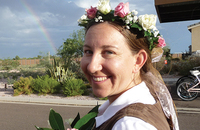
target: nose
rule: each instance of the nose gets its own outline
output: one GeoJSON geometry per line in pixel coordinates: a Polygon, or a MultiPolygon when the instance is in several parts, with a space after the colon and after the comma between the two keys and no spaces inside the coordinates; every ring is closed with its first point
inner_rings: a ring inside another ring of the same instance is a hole
{"type": "Polygon", "coordinates": [[[88,67],[87,65],[87,70],[92,74],[96,73],[101,70],[102,70],[102,61],[101,57],[97,55],[93,55],[90,61],[89,62],[88,67]]]}

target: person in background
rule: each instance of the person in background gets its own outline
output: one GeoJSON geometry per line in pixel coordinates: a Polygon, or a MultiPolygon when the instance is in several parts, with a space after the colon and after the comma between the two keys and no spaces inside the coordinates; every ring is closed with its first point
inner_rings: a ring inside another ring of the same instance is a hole
{"type": "Polygon", "coordinates": [[[86,10],[86,14],[79,19],[79,25],[84,27],[86,30],[85,42],[83,48],[84,54],[81,61],[81,68],[92,86],[93,92],[97,97],[108,97],[107,101],[99,107],[98,116],[95,118],[96,122],[93,129],[106,130],[165,130],[178,130],[179,128],[176,113],[172,99],[159,73],[153,66],[153,62],[158,62],[162,56],[162,49],[166,44],[155,25],[156,23],[156,15],[143,15],[137,16],[137,10],[129,11],[129,3],[121,3],[113,10],[111,9],[109,0],[99,0],[98,6],[86,10]]]}

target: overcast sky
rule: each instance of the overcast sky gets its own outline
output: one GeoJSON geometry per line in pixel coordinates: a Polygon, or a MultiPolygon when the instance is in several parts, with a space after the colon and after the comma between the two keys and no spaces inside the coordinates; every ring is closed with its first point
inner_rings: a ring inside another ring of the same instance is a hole
{"type": "MultiPolygon", "coordinates": [[[[96,6],[99,0],[0,0],[0,59],[9,58],[13,58],[17,55],[21,58],[37,57],[37,55],[40,55],[40,52],[45,53],[50,52],[51,55],[55,55],[57,50],[63,43],[65,39],[69,38],[69,35],[80,28],[77,23],[77,21],[85,12],[85,8],[90,8],[91,5],[96,6]]],[[[188,51],[188,46],[191,45],[191,33],[188,31],[187,26],[199,22],[200,20],[192,21],[179,22],[165,23],[160,23],[157,19],[157,27],[165,39],[167,43],[170,47],[172,53],[188,51]]],[[[154,0],[110,0],[111,6],[113,10],[120,2],[129,2],[130,6],[130,11],[135,9],[140,13],[137,15],[148,14],[156,14],[156,12],[154,4],[154,0]]]]}

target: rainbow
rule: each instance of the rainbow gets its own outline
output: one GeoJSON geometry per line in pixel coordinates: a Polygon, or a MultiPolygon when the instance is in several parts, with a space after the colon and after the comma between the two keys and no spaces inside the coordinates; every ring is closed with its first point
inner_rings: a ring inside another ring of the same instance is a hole
{"type": "Polygon", "coordinates": [[[56,55],[57,51],[55,45],[48,32],[45,27],[41,22],[39,18],[32,8],[31,7],[26,1],[27,0],[20,0],[23,6],[27,11],[27,12],[31,14],[37,23],[43,35],[46,40],[50,45],[53,51],[53,53],[55,53],[56,55]]]}

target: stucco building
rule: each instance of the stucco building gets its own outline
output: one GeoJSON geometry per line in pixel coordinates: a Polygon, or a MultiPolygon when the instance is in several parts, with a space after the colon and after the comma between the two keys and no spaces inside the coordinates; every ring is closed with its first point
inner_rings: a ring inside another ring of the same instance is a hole
{"type": "Polygon", "coordinates": [[[188,29],[191,33],[191,38],[192,42],[191,40],[192,45],[191,43],[192,47],[191,45],[191,51],[194,52],[199,52],[200,54],[200,22],[198,23],[193,24],[189,26],[188,25],[188,29]]]}

